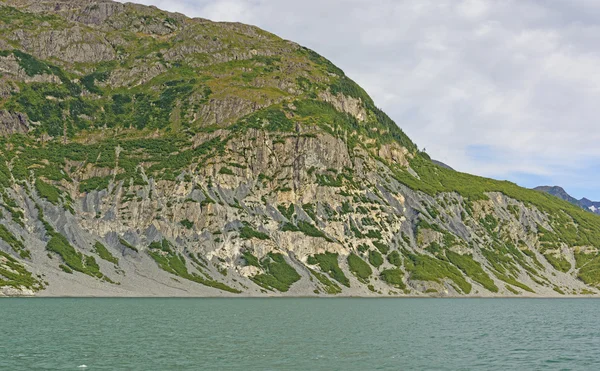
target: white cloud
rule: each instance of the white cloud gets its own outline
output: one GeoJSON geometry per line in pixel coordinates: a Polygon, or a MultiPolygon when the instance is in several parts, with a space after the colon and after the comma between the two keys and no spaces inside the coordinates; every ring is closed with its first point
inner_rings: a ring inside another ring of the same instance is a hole
{"type": "Polygon", "coordinates": [[[600,103],[600,2],[589,0],[558,1],[514,0],[421,0],[417,1],[377,0],[217,0],[139,0],[139,2],[204,18],[250,23],[311,48],[330,59],[367,90],[378,104],[422,147],[426,147],[431,155],[460,170],[495,177],[511,177],[518,173],[543,175],[568,188],[596,186],[597,192],[587,196],[600,198],[600,174],[590,171],[600,159],[600,103]],[[473,146],[491,149],[496,156],[485,161],[473,157],[469,150],[473,146]]]}

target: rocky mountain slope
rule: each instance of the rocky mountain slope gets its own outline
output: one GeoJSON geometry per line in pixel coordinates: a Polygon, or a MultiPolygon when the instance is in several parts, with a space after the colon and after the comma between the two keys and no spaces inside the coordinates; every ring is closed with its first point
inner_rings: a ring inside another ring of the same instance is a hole
{"type": "Polygon", "coordinates": [[[317,53],[252,26],[189,18],[150,7],[99,0],[4,0],[0,8],[0,288],[3,295],[130,295],[194,296],[205,295],[518,296],[595,295],[600,281],[600,218],[557,198],[512,184],[460,173],[435,165],[362,90],[338,68],[317,53]]]}
{"type": "Polygon", "coordinates": [[[582,208],[597,214],[600,214],[600,202],[595,202],[585,198],[579,200],[569,195],[562,187],[556,186],[539,186],[534,188],[535,190],[547,193],[569,202],[582,208]]]}

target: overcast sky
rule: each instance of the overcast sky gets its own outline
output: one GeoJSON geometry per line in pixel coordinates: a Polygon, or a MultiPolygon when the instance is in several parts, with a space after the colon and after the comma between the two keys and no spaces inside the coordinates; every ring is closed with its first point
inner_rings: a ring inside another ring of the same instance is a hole
{"type": "Polygon", "coordinates": [[[308,47],[327,57],[361,85],[413,140],[433,157],[446,163],[458,170],[499,179],[508,179],[528,188],[538,185],[561,185],[574,196],[600,200],[600,1],[592,0],[463,0],[134,0],[139,3],[158,6],[163,9],[218,21],[236,21],[252,24],[308,47]]]}

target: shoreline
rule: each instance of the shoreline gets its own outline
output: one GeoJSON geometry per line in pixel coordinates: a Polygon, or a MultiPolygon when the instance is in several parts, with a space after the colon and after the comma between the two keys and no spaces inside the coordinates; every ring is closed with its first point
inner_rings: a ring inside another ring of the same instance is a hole
{"type": "Polygon", "coordinates": [[[527,296],[416,296],[412,295],[408,296],[356,296],[350,295],[324,296],[280,295],[276,296],[262,295],[242,295],[238,296],[228,295],[198,295],[178,296],[172,295],[166,296],[154,295],[156,296],[142,295],[138,296],[126,295],[14,295],[10,296],[0,296],[0,300],[10,298],[47,299],[63,298],[86,299],[116,298],[129,299],[167,299],[171,298],[176,299],[600,299],[600,295],[573,295],[551,296],[535,296],[531,295],[527,296]]]}

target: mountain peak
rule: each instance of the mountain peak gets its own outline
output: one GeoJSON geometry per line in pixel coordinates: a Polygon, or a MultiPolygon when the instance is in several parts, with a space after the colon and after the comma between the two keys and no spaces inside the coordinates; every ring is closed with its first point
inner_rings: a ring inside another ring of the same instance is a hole
{"type": "Polygon", "coordinates": [[[540,186],[533,189],[535,190],[547,193],[567,201],[573,204],[583,208],[594,213],[600,214],[600,202],[595,202],[585,198],[579,200],[569,195],[562,187],[558,186],[540,186]]]}

